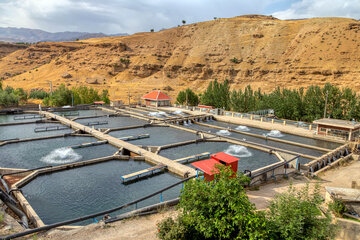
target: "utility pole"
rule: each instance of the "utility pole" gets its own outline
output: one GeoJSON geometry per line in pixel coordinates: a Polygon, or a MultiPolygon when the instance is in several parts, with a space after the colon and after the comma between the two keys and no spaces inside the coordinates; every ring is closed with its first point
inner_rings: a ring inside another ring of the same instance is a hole
{"type": "Polygon", "coordinates": [[[50,79],[50,95],[52,96],[53,91],[52,90],[52,81],[50,79]]]}
{"type": "Polygon", "coordinates": [[[328,90],[327,90],[325,102],[324,113],[324,118],[326,118],[327,102],[328,100],[328,90]]]}
{"type": "Polygon", "coordinates": [[[130,106],[130,96],[131,98],[130,91],[130,87],[128,87],[128,94],[129,104],[129,108],[130,106]]]}

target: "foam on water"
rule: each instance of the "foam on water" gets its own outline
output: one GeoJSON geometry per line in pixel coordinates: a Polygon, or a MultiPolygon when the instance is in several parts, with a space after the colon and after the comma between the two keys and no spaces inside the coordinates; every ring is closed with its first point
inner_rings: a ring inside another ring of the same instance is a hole
{"type": "Polygon", "coordinates": [[[221,129],[223,130],[219,130],[219,131],[215,133],[218,135],[228,136],[231,135],[231,134],[232,133],[227,130],[221,129]]]}
{"type": "Polygon", "coordinates": [[[172,113],[177,114],[183,115],[182,114],[184,113],[180,110],[177,110],[172,113]]]}
{"type": "Polygon", "coordinates": [[[264,136],[275,137],[283,137],[284,135],[278,130],[271,130],[269,133],[263,134],[264,136]]]}
{"type": "Polygon", "coordinates": [[[79,160],[83,157],[77,153],[71,148],[66,147],[62,147],[54,150],[47,155],[41,158],[40,161],[51,164],[64,164],[78,161],[79,160]]]}
{"type": "Polygon", "coordinates": [[[160,112],[162,111],[158,112],[151,112],[148,114],[149,116],[158,117],[168,116],[168,114],[164,112],[160,112]]]}
{"type": "Polygon", "coordinates": [[[251,130],[246,126],[239,125],[241,126],[237,126],[235,129],[235,130],[248,132],[249,131],[251,130]]]}
{"type": "Polygon", "coordinates": [[[238,145],[230,145],[224,152],[227,154],[237,157],[242,158],[251,157],[253,155],[246,147],[238,145]]]}

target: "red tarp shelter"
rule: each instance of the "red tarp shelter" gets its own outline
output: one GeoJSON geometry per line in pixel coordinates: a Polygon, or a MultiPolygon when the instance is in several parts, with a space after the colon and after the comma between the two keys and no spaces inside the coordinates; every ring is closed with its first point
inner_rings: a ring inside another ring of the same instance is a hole
{"type": "Polygon", "coordinates": [[[237,158],[228,154],[222,152],[218,152],[220,153],[212,154],[210,159],[205,160],[201,161],[198,161],[192,164],[195,168],[203,172],[204,172],[204,178],[208,181],[212,181],[214,178],[214,174],[218,173],[219,171],[216,167],[217,164],[221,164],[226,166],[230,166],[230,167],[235,174],[237,172],[238,162],[239,158],[237,158]]]}

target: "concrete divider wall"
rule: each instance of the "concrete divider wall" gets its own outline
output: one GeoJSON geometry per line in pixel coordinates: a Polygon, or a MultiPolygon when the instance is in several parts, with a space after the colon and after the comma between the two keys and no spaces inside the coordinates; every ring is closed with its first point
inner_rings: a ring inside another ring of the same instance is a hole
{"type": "Polygon", "coordinates": [[[323,155],[308,163],[304,165],[305,168],[303,169],[307,169],[310,172],[314,172],[326,166],[332,162],[336,160],[341,156],[343,156],[346,152],[346,151],[350,154],[351,152],[350,145],[351,144],[347,143],[323,155]]]}

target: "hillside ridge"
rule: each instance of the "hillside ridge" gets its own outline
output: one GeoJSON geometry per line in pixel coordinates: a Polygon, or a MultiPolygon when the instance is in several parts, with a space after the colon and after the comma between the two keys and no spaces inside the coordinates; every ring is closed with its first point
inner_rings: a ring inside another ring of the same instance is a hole
{"type": "Polygon", "coordinates": [[[228,78],[232,88],[243,88],[249,84],[255,89],[259,87],[268,92],[279,86],[291,88],[306,87],[310,85],[324,85],[327,81],[338,86],[347,86],[357,90],[360,86],[359,74],[360,70],[360,21],[344,18],[316,18],[300,20],[279,20],[271,17],[250,15],[191,24],[155,32],[146,32],[120,37],[96,38],[73,42],[50,42],[34,44],[26,49],[19,50],[0,59],[0,77],[4,79],[4,84],[29,90],[35,88],[49,89],[49,80],[56,86],[64,82],[67,87],[85,85],[100,89],[109,88],[111,98],[125,98],[130,90],[133,102],[139,100],[140,96],[153,89],[165,89],[173,97],[182,89],[189,87],[198,92],[205,89],[209,81],[217,78],[220,82],[228,78]]]}

